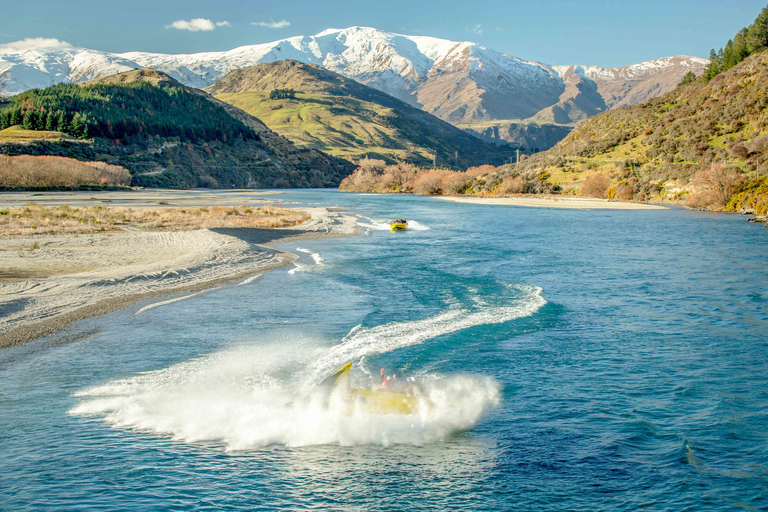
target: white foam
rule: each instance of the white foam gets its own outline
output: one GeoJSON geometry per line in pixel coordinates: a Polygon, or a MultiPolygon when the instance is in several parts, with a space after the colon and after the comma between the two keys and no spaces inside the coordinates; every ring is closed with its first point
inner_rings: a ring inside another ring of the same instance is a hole
{"type": "MultiPolygon", "coordinates": [[[[366,219],[367,222],[357,221],[358,225],[365,228],[376,231],[391,231],[390,220],[376,219],[365,217],[361,217],[361,219],[366,219]]],[[[408,219],[408,229],[415,231],[424,231],[431,229],[415,220],[408,219]]]]}
{"type": "Polygon", "coordinates": [[[320,254],[307,249],[301,248],[296,248],[297,251],[305,253],[310,255],[310,256],[317,265],[319,265],[323,263],[323,259],[320,255],[320,254]]]}
{"type": "MultiPolygon", "coordinates": [[[[494,379],[484,376],[421,374],[419,378],[425,399],[417,413],[409,415],[372,415],[356,409],[349,416],[339,404],[324,405],[323,397],[314,391],[317,382],[347,362],[421,343],[431,338],[481,324],[500,323],[532,314],[546,303],[537,286],[512,287],[515,296],[505,304],[493,306],[478,303],[469,307],[454,307],[426,319],[392,323],[368,328],[356,325],[338,345],[330,347],[297,336],[283,337],[277,342],[237,348],[86,389],[75,394],[82,400],[69,414],[98,417],[114,427],[170,436],[179,442],[220,442],[227,451],[242,451],[271,445],[300,446],[320,444],[423,444],[442,440],[453,433],[471,428],[488,408],[500,403],[500,387],[494,379]]],[[[352,385],[366,387],[372,383],[361,364],[353,367],[352,385]]]]}
{"type": "Polygon", "coordinates": [[[420,231],[426,231],[431,229],[429,227],[422,224],[415,220],[408,220],[408,228],[409,230],[420,231]]]}
{"type": "Polygon", "coordinates": [[[366,217],[361,217],[361,219],[366,219],[367,222],[363,222],[358,219],[357,224],[361,227],[363,227],[373,231],[387,231],[391,230],[389,221],[385,221],[380,219],[374,219],[366,217]]]}
{"type": "Polygon", "coordinates": [[[138,310],[134,315],[138,315],[149,310],[165,305],[188,299],[193,297],[198,296],[205,292],[205,290],[203,291],[172,299],[155,303],[144,307],[138,310]]]}
{"type": "Polygon", "coordinates": [[[248,285],[261,278],[263,274],[257,274],[246,279],[237,285],[239,286],[248,285]]]}
{"type": "MultiPolygon", "coordinates": [[[[327,407],[321,392],[313,393],[299,385],[301,372],[285,368],[285,362],[296,363],[292,358],[298,352],[311,357],[313,350],[291,351],[272,346],[241,348],[90,388],[76,394],[82,400],[69,414],[98,417],[114,427],[170,436],[174,440],[192,443],[204,441],[222,443],[227,451],[240,451],[272,445],[299,446],[322,444],[422,444],[441,440],[455,432],[471,428],[487,408],[497,405],[500,399],[499,386],[492,378],[467,376],[433,376],[425,382],[423,396],[427,397],[417,413],[409,415],[373,415],[360,410],[347,414],[343,405],[332,401],[327,407]]],[[[366,379],[352,384],[366,385],[371,382],[366,379]]]]}

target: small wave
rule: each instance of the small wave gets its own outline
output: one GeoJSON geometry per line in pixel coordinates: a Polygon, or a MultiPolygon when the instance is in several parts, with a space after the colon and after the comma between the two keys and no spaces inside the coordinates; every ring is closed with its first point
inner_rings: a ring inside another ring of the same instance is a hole
{"type": "Polygon", "coordinates": [[[239,286],[248,285],[261,278],[263,274],[257,274],[246,279],[237,285],[239,286]]]}
{"type": "Polygon", "coordinates": [[[134,316],[138,315],[142,313],[158,307],[166,305],[188,299],[205,293],[205,290],[203,291],[172,299],[159,302],[143,307],[136,312],[134,316]]]}
{"type": "Polygon", "coordinates": [[[295,250],[311,255],[309,256],[313,259],[315,263],[319,265],[323,263],[323,259],[320,255],[320,254],[307,249],[302,248],[298,248],[295,250]]]}
{"type": "Polygon", "coordinates": [[[427,226],[422,224],[415,220],[408,220],[408,229],[410,230],[421,231],[426,231],[431,229],[427,226]]]}

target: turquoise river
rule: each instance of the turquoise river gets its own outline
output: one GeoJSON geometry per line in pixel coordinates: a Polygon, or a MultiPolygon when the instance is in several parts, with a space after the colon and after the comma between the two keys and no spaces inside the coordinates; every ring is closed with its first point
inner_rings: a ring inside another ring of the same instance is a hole
{"type": "Polygon", "coordinates": [[[0,510],[8,510],[620,510],[768,510],[768,230],[734,215],[717,215],[683,210],[575,210],[458,204],[423,197],[357,194],[306,190],[271,196],[287,203],[338,206],[359,217],[361,236],[284,244],[278,246],[300,256],[296,264],[173,302],[161,297],[72,325],[53,336],[0,352],[0,510]],[[403,378],[416,377],[433,405],[411,416],[347,415],[312,398],[315,384],[347,362],[353,363],[352,384],[367,388],[381,367],[403,378]],[[391,234],[385,222],[392,217],[407,217],[413,230],[391,234]]]}

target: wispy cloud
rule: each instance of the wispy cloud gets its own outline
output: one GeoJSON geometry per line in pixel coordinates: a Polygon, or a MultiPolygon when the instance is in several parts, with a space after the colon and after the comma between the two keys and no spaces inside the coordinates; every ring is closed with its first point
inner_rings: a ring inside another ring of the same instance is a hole
{"type": "Polygon", "coordinates": [[[483,35],[483,25],[479,23],[467,28],[469,29],[468,30],[478,35],[483,35]]]}
{"type": "Polygon", "coordinates": [[[268,22],[261,21],[259,22],[252,22],[251,25],[264,27],[268,28],[277,29],[286,27],[290,26],[290,22],[284,19],[276,22],[273,19],[268,22]]]}
{"type": "Polygon", "coordinates": [[[185,30],[193,32],[200,31],[211,31],[218,27],[231,27],[230,23],[226,21],[212,22],[211,20],[202,18],[195,18],[197,19],[185,20],[179,20],[175,21],[169,25],[166,25],[166,28],[172,28],[180,30],[185,30]]]}
{"type": "Polygon", "coordinates": [[[66,48],[73,47],[69,43],[52,38],[46,38],[39,37],[35,38],[28,38],[21,40],[4,44],[0,44],[0,50],[11,51],[18,51],[36,48],[52,48],[50,47],[66,48]]]}

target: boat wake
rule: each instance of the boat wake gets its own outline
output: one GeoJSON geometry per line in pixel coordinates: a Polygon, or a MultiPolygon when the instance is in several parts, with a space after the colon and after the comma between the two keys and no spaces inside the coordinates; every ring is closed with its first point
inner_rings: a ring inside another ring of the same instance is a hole
{"type": "MultiPolygon", "coordinates": [[[[533,314],[546,303],[539,288],[531,286],[516,287],[505,305],[492,305],[476,300],[471,306],[450,308],[432,317],[371,327],[355,327],[337,346],[329,347],[300,336],[231,349],[161,369],[113,381],[77,392],[79,403],[70,411],[71,415],[97,417],[113,427],[166,436],[182,442],[210,442],[222,445],[227,452],[241,452],[271,445],[298,446],[325,444],[355,445],[360,444],[424,444],[443,440],[455,433],[472,428],[487,410],[500,402],[500,386],[493,378],[479,375],[447,375],[428,373],[418,376],[423,399],[416,414],[378,415],[355,409],[351,414],[343,404],[325,404],[325,396],[315,385],[344,363],[418,344],[438,336],[477,325],[504,322],[533,314]]],[[[353,385],[365,388],[373,384],[362,368],[357,368],[351,375],[353,385]]]]}
{"type": "MultiPolygon", "coordinates": [[[[301,386],[303,371],[292,371],[276,361],[265,361],[265,347],[248,347],[221,353],[87,389],[75,394],[83,400],[70,411],[71,415],[97,417],[114,427],[167,436],[182,443],[211,442],[221,444],[227,452],[241,452],[271,445],[298,446],[325,444],[353,445],[358,444],[423,444],[442,440],[456,432],[471,428],[486,409],[500,403],[499,386],[492,378],[472,376],[432,376],[423,382],[424,396],[430,401],[415,414],[382,416],[355,409],[350,416],[343,404],[325,404],[323,394],[301,386]]],[[[269,353],[290,357],[289,351],[272,346],[269,353]]]]}

